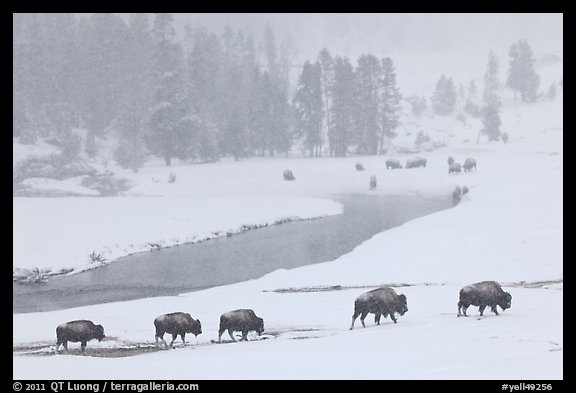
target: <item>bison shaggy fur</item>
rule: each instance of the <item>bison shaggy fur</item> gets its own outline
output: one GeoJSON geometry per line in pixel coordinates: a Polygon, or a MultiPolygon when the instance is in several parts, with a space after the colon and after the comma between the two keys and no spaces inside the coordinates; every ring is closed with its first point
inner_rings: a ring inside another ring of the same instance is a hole
{"type": "Polygon", "coordinates": [[[512,297],[510,293],[504,291],[499,283],[494,281],[483,281],[463,287],[460,291],[459,295],[458,310],[458,316],[462,315],[467,316],[466,312],[467,308],[471,305],[479,307],[480,315],[483,316],[484,309],[488,306],[490,306],[493,313],[498,315],[497,306],[500,306],[504,310],[510,308],[512,297]]]}
{"type": "Polygon", "coordinates": [[[179,334],[185,346],[186,345],[185,338],[186,333],[191,333],[197,336],[202,333],[201,323],[199,319],[193,319],[190,314],[181,312],[172,313],[161,315],[154,319],[154,324],[156,331],[155,335],[156,345],[158,345],[158,340],[161,339],[165,347],[168,347],[163,337],[166,332],[172,335],[172,340],[169,346],[173,348],[173,344],[179,334]]]}
{"type": "Polygon", "coordinates": [[[467,172],[471,171],[472,169],[476,170],[476,160],[473,158],[466,158],[465,162],[463,166],[464,171],[467,172]]]}
{"type": "Polygon", "coordinates": [[[402,169],[402,166],[399,160],[397,159],[388,159],[385,161],[386,167],[386,169],[402,169]]]}
{"type": "Polygon", "coordinates": [[[406,166],[405,164],[406,169],[413,168],[422,167],[426,167],[427,160],[424,158],[418,157],[416,158],[408,159],[406,162],[406,166]]]}
{"type": "Polygon", "coordinates": [[[408,310],[406,296],[402,294],[398,295],[392,287],[382,287],[367,292],[359,296],[354,303],[354,312],[352,318],[351,331],[354,327],[354,323],[358,315],[364,328],[365,326],[364,320],[369,312],[375,314],[375,324],[380,325],[381,316],[387,317],[389,315],[392,320],[397,323],[394,313],[404,315],[408,310]]]}
{"type": "Polygon", "coordinates": [[[62,344],[67,351],[69,349],[67,348],[68,341],[73,342],[81,342],[81,350],[84,351],[86,347],[87,342],[93,339],[100,341],[105,337],[104,333],[104,329],[102,325],[95,325],[92,321],[86,320],[75,320],[77,321],[72,321],[59,325],[56,329],[57,340],[56,351],[62,344]]]}
{"type": "Polygon", "coordinates": [[[456,173],[460,173],[462,168],[460,163],[453,163],[449,168],[449,174],[456,173]]]}
{"type": "Polygon", "coordinates": [[[233,335],[233,331],[242,331],[242,341],[248,341],[247,335],[249,331],[256,331],[260,336],[264,329],[264,320],[256,315],[252,309],[239,309],[222,314],[220,318],[219,333],[218,341],[221,342],[221,335],[227,330],[230,337],[233,341],[237,341],[233,335]]]}

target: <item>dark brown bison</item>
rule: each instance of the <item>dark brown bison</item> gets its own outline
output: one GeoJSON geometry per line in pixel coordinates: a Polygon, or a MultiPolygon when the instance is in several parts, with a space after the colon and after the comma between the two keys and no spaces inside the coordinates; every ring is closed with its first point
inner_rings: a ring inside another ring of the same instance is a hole
{"type": "Polygon", "coordinates": [[[452,193],[452,196],[453,204],[456,205],[461,201],[461,197],[463,194],[462,190],[458,185],[452,193]]]}
{"type": "Polygon", "coordinates": [[[173,347],[173,343],[179,334],[185,346],[186,345],[185,338],[186,333],[191,333],[197,336],[202,333],[201,324],[200,320],[196,320],[191,317],[190,314],[181,312],[172,313],[161,315],[154,319],[154,325],[156,329],[155,338],[157,346],[160,338],[166,347],[168,347],[164,338],[164,334],[167,333],[172,334],[172,340],[170,347],[173,347]]]}
{"type": "Polygon", "coordinates": [[[476,170],[476,160],[473,158],[466,158],[465,162],[463,166],[464,171],[467,172],[471,171],[472,169],[476,170]]]}
{"type": "Polygon", "coordinates": [[[377,179],[375,175],[373,175],[370,177],[369,188],[371,190],[375,190],[377,187],[377,179]]]}
{"type": "Polygon", "coordinates": [[[461,316],[461,309],[464,316],[467,316],[466,311],[470,305],[479,306],[480,315],[483,316],[484,309],[488,306],[490,306],[492,312],[498,315],[497,306],[500,306],[504,310],[510,308],[512,297],[510,293],[503,291],[500,284],[494,281],[484,281],[466,286],[460,290],[458,306],[458,316],[461,316]]]}
{"type": "Polygon", "coordinates": [[[365,169],[362,163],[360,162],[356,162],[355,165],[356,170],[359,171],[363,171],[365,169]]]}
{"type": "Polygon", "coordinates": [[[406,297],[402,294],[398,295],[393,288],[387,287],[382,287],[367,292],[359,296],[354,303],[354,313],[352,317],[351,331],[354,327],[354,323],[358,315],[364,328],[365,326],[364,320],[369,312],[375,314],[375,323],[379,325],[381,316],[387,317],[389,315],[392,320],[397,323],[395,316],[396,312],[403,316],[408,310],[406,297]]]}
{"type": "Polygon", "coordinates": [[[449,174],[456,173],[460,173],[462,168],[460,163],[453,163],[449,168],[449,174]]]}
{"type": "Polygon", "coordinates": [[[449,166],[451,166],[455,161],[453,157],[451,156],[449,156],[447,160],[449,166]]]}
{"type": "Polygon", "coordinates": [[[424,158],[418,157],[416,158],[408,159],[406,162],[406,166],[405,164],[406,169],[413,168],[422,167],[426,167],[427,160],[424,158]]]}
{"type": "Polygon", "coordinates": [[[286,169],[288,170],[284,170],[283,175],[284,180],[288,181],[292,181],[296,179],[295,178],[292,172],[293,171],[286,169]]]}
{"type": "Polygon", "coordinates": [[[224,313],[220,318],[219,332],[218,341],[221,342],[221,335],[227,330],[230,337],[234,342],[236,340],[233,335],[233,331],[242,331],[242,341],[248,341],[247,336],[249,331],[256,331],[260,336],[264,329],[264,320],[256,315],[252,309],[240,309],[224,313]]]}
{"type": "Polygon", "coordinates": [[[87,342],[93,339],[100,341],[105,337],[104,333],[104,329],[102,325],[96,325],[92,322],[88,320],[75,320],[77,321],[72,321],[59,325],[56,329],[57,341],[56,352],[62,344],[67,351],[68,341],[75,342],[81,342],[81,350],[84,351],[86,347],[87,342]]]}
{"type": "Polygon", "coordinates": [[[386,169],[402,169],[402,166],[399,160],[397,159],[388,159],[385,161],[386,167],[386,169]]]}

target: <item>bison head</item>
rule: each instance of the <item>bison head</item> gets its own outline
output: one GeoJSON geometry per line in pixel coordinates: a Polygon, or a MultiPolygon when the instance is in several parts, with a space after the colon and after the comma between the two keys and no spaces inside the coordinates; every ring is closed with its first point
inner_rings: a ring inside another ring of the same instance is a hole
{"type": "Polygon", "coordinates": [[[257,325],[256,330],[259,336],[260,335],[261,335],[264,330],[264,320],[262,318],[258,318],[257,317],[258,321],[257,325]]]}
{"type": "Polygon", "coordinates": [[[95,328],[95,338],[99,340],[97,341],[100,341],[105,337],[103,325],[96,325],[95,328]]]}
{"type": "Polygon", "coordinates": [[[196,320],[192,319],[192,322],[190,327],[189,332],[197,336],[202,333],[201,323],[199,319],[196,320]]]}
{"type": "Polygon", "coordinates": [[[396,303],[396,311],[402,316],[408,311],[406,295],[402,294],[398,296],[396,303]]]}
{"type": "Polygon", "coordinates": [[[504,292],[501,296],[500,298],[499,305],[502,309],[503,310],[505,310],[511,307],[511,303],[512,297],[510,293],[506,292],[504,292]]]}

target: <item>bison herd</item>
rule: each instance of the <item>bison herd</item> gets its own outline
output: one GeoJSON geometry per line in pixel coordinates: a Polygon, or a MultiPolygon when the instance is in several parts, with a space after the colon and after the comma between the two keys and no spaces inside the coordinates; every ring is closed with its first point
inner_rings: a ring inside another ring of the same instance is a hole
{"type": "MultiPolygon", "coordinates": [[[[364,320],[368,314],[374,314],[374,323],[379,326],[381,317],[389,317],[393,322],[397,323],[396,313],[402,316],[408,311],[407,299],[404,294],[397,294],[393,288],[386,286],[363,293],[354,300],[354,308],[350,330],[353,330],[355,321],[359,316],[363,327],[366,327],[364,320]]],[[[494,281],[484,281],[463,287],[459,293],[458,312],[457,316],[468,316],[466,312],[469,306],[478,306],[481,317],[485,309],[488,305],[494,314],[499,315],[497,309],[498,305],[503,311],[511,307],[512,296],[503,290],[500,284],[494,281]]],[[[155,335],[155,342],[158,347],[160,339],[165,348],[173,347],[174,342],[179,335],[186,346],[185,335],[190,332],[196,336],[202,334],[201,320],[192,318],[190,314],[181,312],[175,312],[159,316],[154,319],[155,335]],[[171,334],[173,338],[169,346],[164,339],[165,333],[171,334]]],[[[221,314],[218,332],[218,343],[222,342],[222,336],[226,330],[233,341],[237,341],[232,333],[237,332],[242,332],[242,341],[248,341],[248,333],[253,331],[260,335],[264,332],[264,320],[256,315],[252,309],[239,309],[221,314]]],[[[56,352],[62,344],[67,351],[69,342],[80,342],[82,352],[84,352],[87,342],[93,339],[100,341],[105,337],[103,325],[96,325],[90,320],[76,320],[59,325],[56,329],[57,342],[56,352]]]]}

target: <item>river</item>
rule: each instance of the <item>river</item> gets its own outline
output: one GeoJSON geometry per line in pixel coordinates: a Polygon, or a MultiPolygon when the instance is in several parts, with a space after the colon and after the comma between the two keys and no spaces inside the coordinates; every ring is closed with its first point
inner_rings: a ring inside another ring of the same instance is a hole
{"type": "Polygon", "coordinates": [[[48,311],[102,303],[160,296],[174,295],[257,278],[280,268],[289,269],[310,264],[329,261],[349,252],[362,243],[378,233],[419,217],[452,207],[452,197],[438,198],[428,198],[417,196],[389,196],[347,195],[332,198],[343,204],[343,214],[312,220],[296,221],[247,231],[233,236],[125,256],[104,267],[68,276],[55,277],[46,283],[31,285],[13,284],[13,313],[48,311]]]}

